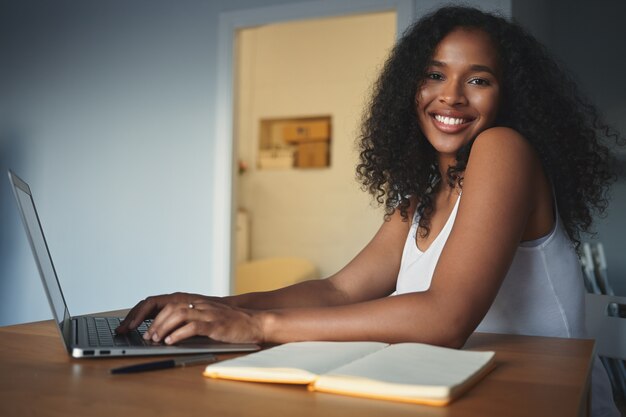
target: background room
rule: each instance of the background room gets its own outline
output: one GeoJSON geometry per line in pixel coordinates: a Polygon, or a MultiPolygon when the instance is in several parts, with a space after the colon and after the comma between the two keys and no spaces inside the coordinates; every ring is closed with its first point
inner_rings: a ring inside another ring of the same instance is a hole
{"type": "Polygon", "coordinates": [[[239,291],[266,289],[304,279],[330,275],[338,270],[362,248],[379,227],[382,213],[369,204],[370,197],[361,191],[355,181],[354,169],[358,159],[356,142],[362,110],[370,94],[371,86],[394,42],[396,33],[396,12],[390,11],[273,24],[243,29],[238,33],[235,132],[238,160],[244,168],[238,177],[236,239],[237,271],[234,288],[239,291]],[[271,142],[263,136],[264,130],[278,130],[271,142]],[[324,133],[306,132],[319,126],[324,133]]]}

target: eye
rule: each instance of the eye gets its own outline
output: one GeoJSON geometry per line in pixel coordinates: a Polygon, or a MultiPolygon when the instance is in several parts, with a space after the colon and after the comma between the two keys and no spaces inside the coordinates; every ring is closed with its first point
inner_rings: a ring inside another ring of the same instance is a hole
{"type": "Polygon", "coordinates": [[[469,81],[469,85],[470,84],[481,86],[487,86],[491,85],[490,81],[486,79],[482,78],[473,78],[469,81]]]}
{"type": "Polygon", "coordinates": [[[426,77],[429,80],[441,80],[444,78],[442,74],[438,72],[429,72],[426,77]]]}

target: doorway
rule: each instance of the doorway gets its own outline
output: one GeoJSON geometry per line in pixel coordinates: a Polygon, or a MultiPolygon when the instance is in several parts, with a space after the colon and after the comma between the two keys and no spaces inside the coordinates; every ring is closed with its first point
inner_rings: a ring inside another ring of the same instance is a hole
{"type": "MultiPolygon", "coordinates": [[[[236,254],[235,224],[236,212],[241,200],[233,188],[239,186],[250,188],[250,184],[244,185],[255,161],[249,160],[249,170],[240,176],[238,172],[240,155],[233,140],[238,133],[233,112],[239,104],[232,88],[238,75],[233,71],[237,33],[248,28],[290,24],[305,23],[311,19],[338,18],[358,19],[382,11],[391,11],[395,17],[395,31],[392,35],[393,39],[407,27],[413,18],[413,2],[409,0],[386,1],[382,0],[359,2],[332,1],[304,3],[246,11],[224,13],[220,15],[218,63],[219,67],[218,98],[219,102],[216,127],[216,155],[231,155],[231,158],[216,158],[215,175],[214,241],[224,243],[217,246],[213,259],[213,293],[223,295],[231,293],[231,278],[236,254]]],[[[375,219],[373,229],[379,226],[382,215],[368,205],[368,197],[360,191],[354,179],[354,165],[356,161],[355,125],[345,122],[343,116],[339,126],[334,120],[332,132],[337,141],[333,142],[331,152],[347,146],[352,154],[352,164],[348,169],[340,164],[333,165],[333,159],[326,171],[313,172],[301,171],[287,177],[280,173],[268,171],[264,173],[266,177],[285,177],[280,179],[287,185],[297,187],[303,181],[318,178],[307,189],[306,194],[317,197],[317,206],[347,207],[351,198],[357,195],[365,203],[356,205],[351,216],[334,216],[327,218],[320,214],[315,219],[309,218],[304,226],[313,227],[316,222],[341,235],[341,239],[346,235],[357,235],[364,229],[358,219],[365,213],[375,219]],[[332,176],[335,182],[343,182],[344,192],[335,192],[331,199],[327,197],[324,181],[332,176]]],[[[301,198],[298,194],[274,192],[282,187],[274,187],[256,197],[280,202],[301,198]]],[[[318,236],[316,241],[310,241],[300,246],[304,253],[310,254],[311,247],[328,245],[335,239],[327,233],[324,240],[318,236]]],[[[357,97],[358,105],[351,105],[351,120],[359,119],[367,92],[357,97]]],[[[349,257],[338,252],[334,264],[344,263],[357,252],[352,245],[349,257]]],[[[251,242],[256,239],[253,235],[264,233],[271,237],[275,229],[270,227],[268,232],[259,231],[253,224],[250,236],[251,242]]],[[[272,255],[256,248],[252,242],[250,255],[255,258],[272,255]]],[[[325,116],[323,110],[313,112],[300,110],[298,116],[325,116]]],[[[362,233],[368,237],[354,237],[359,241],[358,248],[362,247],[371,236],[371,230],[362,233]]],[[[284,111],[276,111],[277,117],[290,117],[291,113],[284,111]]],[[[290,211],[286,217],[299,217],[299,212],[290,211]]],[[[369,74],[368,87],[374,81],[376,70],[373,75],[369,74]]],[[[298,227],[286,228],[292,233],[298,233],[298,227]]],[[[282,243],[291,249],[296,246],[292,243],[282,243]]],[[[250,223],[257,222],[258,213],[250,223]]],[[[265,213],[272,212],[266,208],[265,213]]],[[[320,272],[325,273],[323,266],[320,272]]]]}
{"type": "Polygon", "coordinates": [[[235,283],[237,288],[269,289],[311,277],[313,268],[320,277],[328,276],[343,267],[374,235],[382,220],[382,212],[371,206],[369,194],[362,192],[354,178],[355,167],[358,162],[357,138],[362,112],[371,94],[371,87],[395,42],[397,16],[395,11],[378,12],[277,23],[238,30],[235,46],[235,94],[234,137],[239,173],[235,181],[237,216],[235,240],[237,262],[235,278],[240,280],[261,279],[265,275],[260,268],[267,268],[272,259],[282,264],[271,270],[281,269],[283,279],[276,284],[267,276],[267,287],[255,285],[247,287],[240,282],[235,283]],[[311,266],[286,271],[284,258],[297,259],[311,266]],[[315,154],[306,147],[319,146],[323,164],[316,165],[308,163],[315,154]],[[303,134],[310,130],[321,132],[308,138],[303,134]],[[277,128],[269,141],[272,124],[277,128]],[[302,131],[303,140],[298,140],[298,128],[302,131]],[[259,271],[251,270],[249,265],[258,265],[259,271]],[[245,269],[237,266],[247,262],[245,269]]]}

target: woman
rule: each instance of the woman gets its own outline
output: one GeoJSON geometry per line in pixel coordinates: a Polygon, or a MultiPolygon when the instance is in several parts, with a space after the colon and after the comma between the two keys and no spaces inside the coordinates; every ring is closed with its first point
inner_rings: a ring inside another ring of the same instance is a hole
{"type": "MultiPolygon", "coordinates": [[[[220,298],[180,293],[147,298],[134,307],[118,330],[123,333],[148,317],[156,317],[145,337],[171,344],[197,334],[228,342],[287,342],[305,340],[375,340],[393,343],[411,341],[461,348],[473,330],[567,337],[584,337],[583,281],[574,246],[580,233],[590,228],[593,210],[603,211],[607,203],[604,195],[611,177],[608,149],[600,143],[599,132],[610,134],[599,122],[595,109],[580,98],[575,87],[534,39],[508,21],[470,8],[446,7],[420,20],[403,37],[393,51],[378,82],[361,137],[361,162],[356,170],[363,184],[387,209],[384,223],[368,245],[343,269],[327,279],[304,282],[275,291],[220,298]]],[[[614,413],[606,375],[596,360],[593,397],[594,415],[614,413]]]]}

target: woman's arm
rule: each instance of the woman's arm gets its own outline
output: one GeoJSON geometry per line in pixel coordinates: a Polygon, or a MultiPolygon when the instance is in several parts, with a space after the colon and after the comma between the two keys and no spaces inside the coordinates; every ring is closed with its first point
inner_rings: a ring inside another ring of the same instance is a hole
{"type": "Polygon", "coordinates": [[[394,291],[404,243],[410,226],[409,222],[403,221],[401,215],[397,211],[389,221],[384,222],[368,245],[349,263],[342,269],[331,277],[324,279],[306,281],[273,291],[243,294],[238,296],[226,297],[227,304],[237,307],[256,309],[264,309],[315,307],[322,307],[344,305],[384,297],[394,291]]]}
{"type": "Polygon", "coordinates": [[[350,305],[325,309],[277,310],[260,313],[259,325],[265,341],[280,342],[299,340],[377,340],[389,342],[413,341],[453,347],[460,347],[486,314],[511,263],[517,247],[537,206],[537,191],[545,180],[538,160],[529,144],[517,133],[507,129],[490,129],[476,139],[465,172],[462,195],[455,223],[437,264],[429,290],[350,305]]]}
{"type": "Polygon", "coordinates": [[[337,273],[327,279],[310,280],[272,291],[251,293],[225,297],[214,297],[183,293],[178,293],[148,297],[131,309],[117,331],[123,333],[138,326],[144,319],[155,317],[166,305],[177,304],[186,308],[191,304],[198,305],[210,303],[214,305],[221,304],[230,308],[241,308],[258,310],[311,307],[324,307],[341,305],[369,300],[388,296],[395,288],[396,279],[399,269],[403,245],[410,226],[408,222],[402,220],[400,213],[395,213],[389,221],[385,221],[368,245],[347,265],[337,273]]]}
{"type": "MultiPolygon", "coordinates": [[[[158,315],[147,337],[173,343],[197,333],[225,341],[285,342],[303,340],[375,340],[392,342],[413,341],[456,347],[461,346],[487,312],[511,263],[517,247],[541,202],[551,198],[549,193],[537,192],[545,189],[547,182],[537,157],[529,144],[518,134],[510,129],[494,128],[484,132],[476,140],[466,169],[462,197],[455,223],[435,270],[429,291],[371,300],[378,292],[351,292],[358,280],[340,279],[338,289],[354,295],[341,305],[328,307],[286,308],[264,311],[254,311],[209,303],[192,310],[182,305],[170,304],[158,315]]],[[[363,267],[376,267],[375,263],[360,261],[363,267]]]]}

